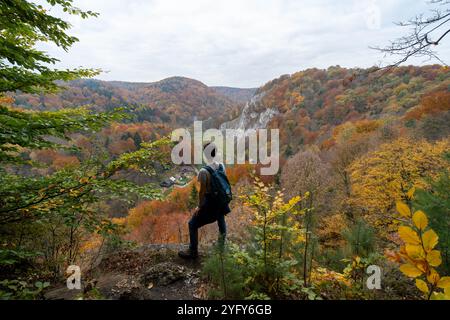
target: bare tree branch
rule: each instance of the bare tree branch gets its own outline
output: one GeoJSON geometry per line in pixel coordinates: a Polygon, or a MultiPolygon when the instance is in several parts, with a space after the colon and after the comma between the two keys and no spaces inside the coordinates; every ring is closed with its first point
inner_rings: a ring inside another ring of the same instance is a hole
{"type": "Polygon", "coordinates": [[[433,49],[440,44],[444,38],[450,34],[450,0],[430,0],[429,5],[434,6],[431,10],[431,16],[427,16],[420,14],[413,18],[405,22],[400,22],[396,24],[402,27],[408,27],[412,28],[410,33],[393,41],[387,47],[371,47],[383,53],[385,57],[390,56],[399,56],[398,60],[384,68],[389,69],[404,63],[413,57],[423,57],[427,60],[436,60],[445,65],[448,65],[443,61],[433,49]]]}

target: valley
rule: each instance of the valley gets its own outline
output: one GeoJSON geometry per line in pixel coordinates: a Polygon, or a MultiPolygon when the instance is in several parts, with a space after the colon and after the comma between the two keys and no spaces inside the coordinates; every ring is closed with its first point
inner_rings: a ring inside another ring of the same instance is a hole
{"type": "MultiPolygon", "coordinates": [[[[288,2],[226,5],[186,2],[130,1],[129,7],[99,0],[92,4],[106,15],[73,6],[74,0],[0,1],[0,280],[0,300],[450,300],[450,70],[442,59],[449,50],[442,41],[448,33],[449,2],[440,0],[408,6],[400,0],[389,6],[373,1],[356,6],[320,2],[296,4],[288,2]],[[226,153],[236,156],[242,162],[225,164],[225,171],[209,171],[205,180],[198,176],[206,158],[226,153]],[[374,47],[370,41],[403,34],[386,26],[386,21],[410,12],[419,13],[397,26],[411,29],[385,47],[374,47]],[[239,130],[240,148],[235,148],[235,140],[221,148],[219,141],[228,130],[239,130]],[[383,53],[385,59],[376,66],[373,52],[383,53]],[[202,139],[207,129],[216,134],[213,141],[202,139]],[[70,67],[85,62],[99,67],[70,67]]],[[[191,309],[186,302],[180,312],[190,314],[211,309],[191,309]]],[[[228,311],[245,312],[247,305],[228,311]]]]}

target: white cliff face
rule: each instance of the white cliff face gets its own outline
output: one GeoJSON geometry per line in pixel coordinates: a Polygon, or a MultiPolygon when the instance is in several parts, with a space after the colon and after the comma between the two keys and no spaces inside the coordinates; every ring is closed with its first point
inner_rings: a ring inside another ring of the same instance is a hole
{"type": "Polygon", "coordinates": [[[278,114],[278,110],[271,108],[264,109],[261,111],[260,101],[264,95],[264,93],[256,95],[248,102],[246,104],[242,111],[241,115],[237,118],[227,122],[223,123],[220,127],[221,130],[231,129],[247,131],[248,130],[261,129],[266,128],[270,120],[277,114],[278,114]]]}
{"type": "Polygon", "coordinates": [[[259,162],[265,164],[270,163],[270,166],[263,166],[261,169],[261,174],[267,174],[272,175],[279,171],[279,150],[278,131],[275,136],[270,133],[271,140],[269,154],[267,148],[267,143],[262,143],[262,139],[268,139],[267,135],[262,136],[269,123],[272,118],[280,112],[275,108],[267,108],[260,102],[265,93],[256,95],[245,105],[239,117],[230,121],[224,123],[219,127],[223,134],[225,134],[227,146],[230,141],[233,146],[236,140],[236,149],[232,146],[231,151],[227,150],[226,160],[227,164],[240,163],[246,163],[255,164],[259,162]]]}

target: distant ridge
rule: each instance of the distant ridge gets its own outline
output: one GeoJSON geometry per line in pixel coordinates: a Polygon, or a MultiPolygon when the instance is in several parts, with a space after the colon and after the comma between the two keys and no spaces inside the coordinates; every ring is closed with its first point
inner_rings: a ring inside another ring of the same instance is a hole
{"type": "Polygon", "coordinates": [[[238,88],[223,86],[213,86],[211,88],[235,102],[240,103],[244,103],[250,100],[253,96],[257,90],[259,88],[238,88]]]}

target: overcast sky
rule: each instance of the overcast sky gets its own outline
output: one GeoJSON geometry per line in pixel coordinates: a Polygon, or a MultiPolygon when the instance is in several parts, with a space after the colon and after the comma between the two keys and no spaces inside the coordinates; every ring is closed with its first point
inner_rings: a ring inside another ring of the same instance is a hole
{"type": "MultiPolygon", "coordinates": [[[[81,40],[67,53],[47,45],[41,46],[62,61],[58,66],[67,67],[92,67],[106,70],[99,79],[144,82],[150,82],[173,76],[184,76],[199,80],[208,85],[221,85],[239,87],[257,87],[274,78],[312,67],[325,68],[332,65],[368,67],[379,63],[383,57],[378,52],[371,50],[369,46],[384,45],[407,31],[392,23],[407,19],[421,12],[428,12],[427,0],[249,0],[74,0],[78,7],[100,13],[99,17],[86,20],[70,18],[73,28],[70,32],[81,40]]],[[[450,57],[450,45],[448,39],[439,50],[441,58],[450,57]]],[[[417,59],[413,64],[422,64],[417,59]]]]}

